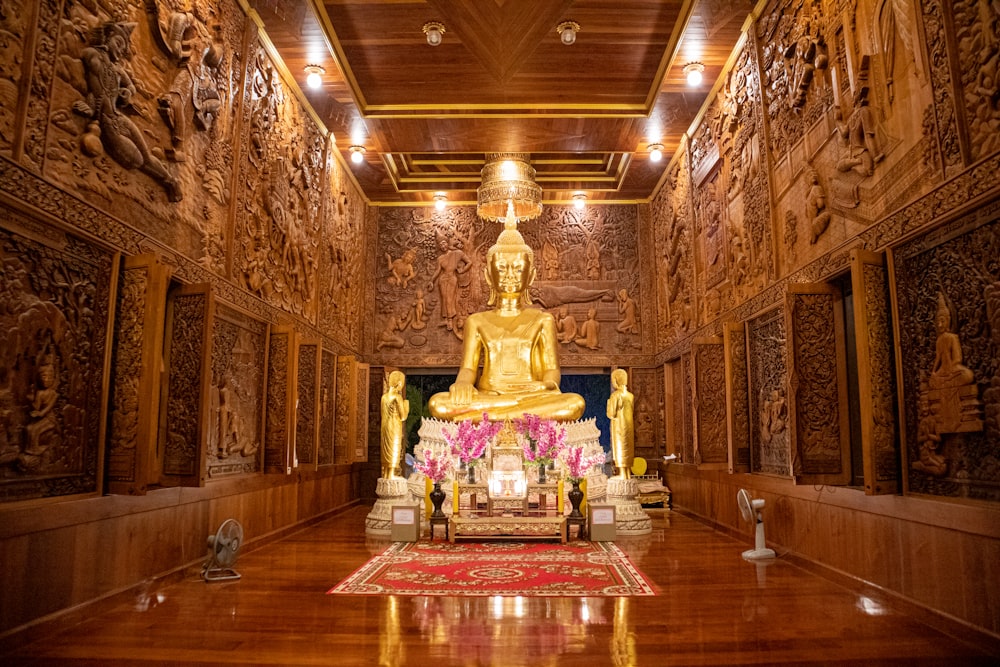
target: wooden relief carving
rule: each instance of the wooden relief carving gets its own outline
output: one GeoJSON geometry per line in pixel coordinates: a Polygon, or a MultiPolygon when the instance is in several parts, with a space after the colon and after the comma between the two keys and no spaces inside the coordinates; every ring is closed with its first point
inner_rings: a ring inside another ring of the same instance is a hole
{"type": "Polygon", "coordinates": [[[952,64],[948,54],[948,41],[945,27],[950,18],[950,9],[944,9],[942,0],[922,0],[919,6],[923,13],[922,18],[929,59],[930,75],[934,98],[933,106],[925,110],[924,119],[925,138],[933,145],[929,153],[940,160],[945,176],[952,176],[961,169],[963,157],[952,78],[952,64]]]}
{"type": "Polygon", "coordinates": [[[317,466],[326,466],[334,464],[334,457],[336,433],[336,390],[337,358],[335,354],[324,348],[321,355],[318,417],[319,427],[319,434],[317,454],[317,466]]]}
{"type": "Polygon", "coordinates": [[[0,234],[0,356],[0,503],[100,492],[99,450],[104,436],[106,355],[110,308],[118,264],[117,256],[68,236],[57,239],[50,246],[16,232],[19,222],[6,211],[2,211],[0,234]]]}
{"type": "Polygon", "coordinates": [[[965,102],[964,112],[969,144],[969,162],[975,161],[1000,149],[1000,43],[1000,7],[994,2],[984,3],[980,0],[953,0],[951,7],[953,16],[954,42],[957,46],[958,68],[952,71],[961,73],[960,89],[957,97],[965,102]]]}
{"type": "Polygon", "coordinates": [[[909,492],[938,496],[1000,501],[1000,476],[996,464],[1000,434],[1000,268],[995,260],[1000,254],[1000,221],[993,210],[992,217],[969,216],[903,244],[892,251],[902,382],[899,411],[902,416],[906,485],[909,492]]]}
{"type": "Polygon", "coordinates": [[[280,326],[273,329],[269,336],[266,415],[264,434],[264,471],[268,473],[289,474],[294,466],[295,431],[298,376],[297,368],[298,334],[290,327],[280,326]]]}
{"type": "Polygon", "coordinates": [[[662,418],[663,410],[664,379],[662,369],[658,368],[629,368],[632,392],[635,398],[633,419],[634,433],[634,447],[635,455],[645,458],[649,461],[660,459],[663,455],[658,436],[663,430],[662,418]]]}
{"type": "Polygon", "coordinates": [[[351,463],[353,454],[354,443],[351,439],[352,410],[352,402],[357,361],[352,357],[348,356],[337,357],[336,383],[335,420],[334,463],[339,464],[351,463]]]}
{"type": "Polygon", "coordinates": [[[656,222],[657,291],[657,306],[660,324],[658,328],[657,347],[666,347],[695,326],[694,278],[692,238],[688,199],[689,189],[689,174],[680,161],[671,167],[668,176],[667,186],[662,188],[651,206],[651,215],[656,222]]]}
{"type": "Polygon", "coordinates": [[[680,359],[676,359],[664,365],[664,382],[666,390],[665,409],[666,454],[681,457],[683,453],[684,427],[683,380],[683,376],[680,359]]]}
{"type": "Polygon", "coordinates": [[[727,278],[727,246],[722,201],[722,191],[719,171],[715,171],[709,178],[696,189],[696,201],[695,210],[699,212],[699,244],[701,248],[700,254],[703,276],[703,285],[706,289],[716,286],[727,278]]]}
{"type": "Polygon", "coordinates": [[[232,139],[235,99],[243,69],[240,59],[242,27],[246,18],[235,2],[203,3],[184,9],[162,0],[111,9],[87,3],[63,3],[58,22],[40,24],[39,44],[45,45],[42,62],[34,61],[32,102],[47,114],[30,120],[24,153],[49,177],[96,205],[134,223],[143,231],[217,271],[224,269],[225,230],[231,198],[236,143],[232,139]]]}
{"type": "Polygon", "coordinates": [[[369,433],[368,404],[369,380],[369,364],[358,363],[354,391],[354,399],[352,407],[353,416],[352,425],[352,439],[354,443],[354,451],[353,462],[365,462],[368,458],[368,437],[369,433]]]}
{"type": "Polygon", "coordinates": [[[696,338],[692,343],[692,356],[694,368],[694,425],[695,429],[694,460],[699,466],[711,468],[728,468],[728,445],[726,424],[725,361],[723,342],[721,338],[696,338]]]}
{"type": "Polygon", "coordinates": [[[265,395],[265,367],[267,356],[268,324],[225,304],[218,303],[212,326],[211,384],[209,389],[210,415],[207,442],[207,473],[210,480],[231,475],[261,472],[265,395]]]}
{"type": "Polygon", "coordinates": [[[23,69],[25,57],[31,55],[23,52],[29,26],[33,25],[31,7],[39,4],[13,0],[4,4],[4,10],[0,15],[0,31],[4,36],[4,47],[0,52],[0,152],[9,155],[16,139],[17,121],[21,116],[19,102],[26,97],[20,92],[24,75],[23,69]]]}
{"type": "Polygon", "coordinates": [[[171,270],[151,255],[126,258],[119,291],[115,354],[112,369],[111,417],[107,456],[108,490],[113,493],[144,494],[150,484],[158,484],[162,462],[159,457],[158,440],[160,390],[164,371],[162,355],[167,292],[171,270]]]}
{"type": "Polygon", "coordinates": [[[60,15],[61,6],[68,3],[60,3],[53,0],[45,0],[35,4],[37,13],[35,17],[37,34],[34,40],[34,52],[31,57],[32,71],[24,75],[31,78],[27,84],[22,83],[22,91],[27,93],[27,99],[17,106],[25,112],[23,135],[18,139],[23,147],[22,158],[36,170],[44,163],[46,128],[53,110],[53,89],[57,80],[55,76],[58,49],[61,41],[57,39],[64,16],[60,15]]]}
{"type": "Polygon", "coordinates": [[[727,406],[726,421],[728,449],[729,472],[748,472],[750,464],[750,427],[748,383],[748,366],[745,328],[743,322],[727,322],[724,327],[725,378],[726,382],[726,402],[727,406]]]}
{"type": "Polygon", "coordinates": [[[693,365],[690,352],[681,355],[680,363],[681,377],[682,407],[683,425],[681,459],[684,463],[695,463],[694,448],[694,425],[693,402],[693,365]]]}
{"type": "Polygon", "coordinates": [[[193,285],[180,288],[171,293],[167,314],[165,366],[168,370],[165,404],[165,409],[161,415],[161,447],[163,454],[161,483],[165,486],[202,486],[206,476],[206,446],[211,408],[209,400],[209,377],[212,349],[211,323],[214,318],[215,304],[209,285],[193,285]]]}
{"type": "Polygon", "coordinates": [[[851,480],[849,421],[846,380],[846,359],[843,337],[843,321],[838,288],[825,284],[794,284],[788,286],[786,310],[786,325],[789,338],[789,381],[788,422],[792,438],[792,471],[799,482],[845,484],[851,480]]]}
{"type": "Polygon", "coordinates": [[[307,340],[300,343],[298,357],[298,409],[295,424],[295,453],[298,465],[306,469],[315,469],[317,465],[317,450],[320,422],[319,418],[320,382],[320,360],[321,346],[319,340],[307,340]]]}
{"type": "Polygon", "coordinates": [[[785,353],[785,326],[781,309],[775,309],[750,320],[747,326],[750,391],[750,472],[761,472],[784,476],[790,476],[790,460],[787,399],[787,375],[785,353]]]}
{"type": "MultiPolygon", "coordinates": [[[[435,364],[455,363],[461,348],[462,327],[467,316],[486,307],[488,288],[483,275],[486,251],[497,240],[497,225],[480,220],[471,207],[450,207],[442,213],[422,209],[380,208],[376,252],[379,264],[375,285],[375,350],[390,365],[412,365],[414,352],[422,356],[422,363],[435,364]]],[[[638,225],[635,206],[607,206],[581,212],[569,207],[547,207],[537,223],[525,224],[519,229],[533,250],[537,275],[531,291],[533,305],[551,312],[557,321],[564,365],[592,354],[642,350],[642,289],[638,269],[638,225]]]]}
{"type": "Polygon", "coordinates": [[[894,493],[898,491],[899,444],[896,426],[896,387],[889,305],[889,283],[883,255],[855,249],[852,253],[852,289],[854,302],[855,334],[858,368],[868,371],[859,373],[858,380],[865,486],[866,494],[894,493]]]}

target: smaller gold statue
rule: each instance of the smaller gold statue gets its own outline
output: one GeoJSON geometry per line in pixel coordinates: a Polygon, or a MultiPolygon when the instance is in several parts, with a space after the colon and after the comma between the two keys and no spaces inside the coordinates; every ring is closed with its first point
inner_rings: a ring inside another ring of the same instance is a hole
{"type": "Polygon", "coordinates": [[[381,476],[386,479],[401,478],[401,465],[404,449],[403,437],[404,433],[403,425],[409,414],[409,401],[404,398],[405,375],[399,371],[392,371],[389,375],[387,388],[381,399],[381,476]]]}
{"type": "Polygon", "coordinates": [[[610,420],[611,448],[616,469],[616,476],[622,478],[630,478],[634,455],[634,433],[633,418],[634,396],[627,389],[627,372],[620,368],[614,370],[611,375],[612,393],[607,403],[607,416],[610,420]]]}

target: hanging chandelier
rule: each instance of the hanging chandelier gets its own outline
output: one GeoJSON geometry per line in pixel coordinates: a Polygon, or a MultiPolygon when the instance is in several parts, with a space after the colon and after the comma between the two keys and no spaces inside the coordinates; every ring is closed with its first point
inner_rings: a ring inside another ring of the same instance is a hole
{"type": "Polygon", "coordinates": [[[530,166],[527,153],[486,153],[486,162],[481,172],[481,185],[477,191],[477,214],[486,221],[498,221],[507,217],[509,203],[513,208],[514,214],[518,222],[534,219],[540,215],[542,208],[541,199],[542,189],[535,181],[535,169],[530,166]]]}

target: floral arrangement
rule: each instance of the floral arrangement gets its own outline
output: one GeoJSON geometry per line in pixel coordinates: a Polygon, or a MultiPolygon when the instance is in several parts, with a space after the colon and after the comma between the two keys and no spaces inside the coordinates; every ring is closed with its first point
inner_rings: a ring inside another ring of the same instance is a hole
{"type": "Polygon", "coordinates": [[[605,455],[601,453],[585,456],[583,446],[568,446],[562,450],[561,460],[566,469],[567,478],[570,482],[575,484],[580,482],[592,467],[605,464],[605,455]]]}
{"type": "Polygon", "coordinates": [[[523,451],[525,460],[529,462],[547,465],[558,458],[565,446],[566,436],[565,429],[552,420],[543,420],[538,415],[530,414],[525,414],[522,418],[514,420],[518,430],[523,438],[523,451]]]}
{"type": "Polygon", "coordinates": [[[457,430],[453,433],[444,432],[445,440],[451,449],[451,453],[467,466],[472,467],[484,456],[488,445],[499,433],[503,426],[502,422],[490,422],[484,412],[483,419],[479,424],[475,424],[469,419],[459,422],[457,430]]]}
{"type": "Polygon", "coordinates": [[[438,458],[431,449],[425,449],[423,453],[424,457],[423,461],[415,461],[413,467],[418,472],[424,475],[434,483],[439,484],[445,480],[452,468],[452,458],[444,456],[438,458]]]}

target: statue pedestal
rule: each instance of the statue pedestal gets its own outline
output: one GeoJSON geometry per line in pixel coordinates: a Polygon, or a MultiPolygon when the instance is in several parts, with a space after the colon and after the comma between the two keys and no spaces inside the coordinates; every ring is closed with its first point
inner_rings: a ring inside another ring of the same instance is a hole
{"type": "Polygon", "coordinates": [[[634,479],[613,477],[608,479],[606,504],[613,504],[616,509],[616,530],[618,535],[640,535],[650,533],[652,529],[650,517],[646,514],[638,500],[638,484],[634,479]]]}
{"type": "Polygon", "coordinates": [[[408,488],[406,479],[402,478],[385,479],[380,477],[377,482],[376,494],[377,499],[373,508],[366,518],[366,533],[372,535],[389,536],[391,531],[391,507],[399,505],[413,505],[408,488]]]}

